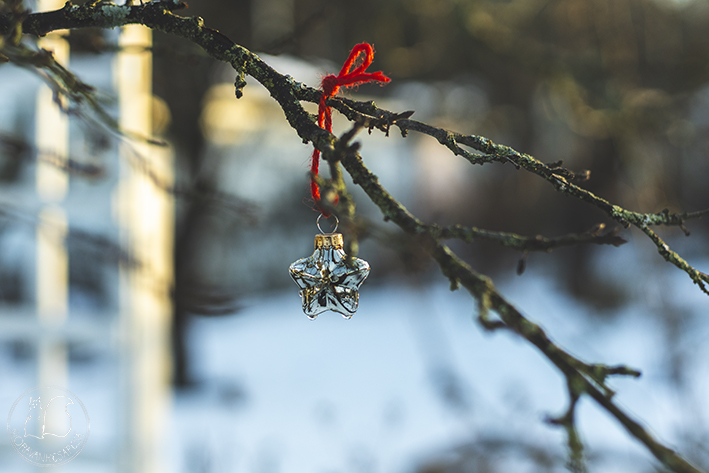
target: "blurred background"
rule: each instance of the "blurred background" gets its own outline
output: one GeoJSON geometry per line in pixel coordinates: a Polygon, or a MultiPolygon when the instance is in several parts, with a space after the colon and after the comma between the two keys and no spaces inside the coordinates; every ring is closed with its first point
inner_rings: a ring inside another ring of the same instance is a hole
{"type": "MultiPolygon", "coordinates": [[[[567,457],[563,432],[544,423],[545,416],[561,414],[567,403],[564,379],[534,349],[508,334],[485,335],[475,324],[475,302],[462,291],[451,292],[437,267],[349,182],[362,223],[359,254],[373,270],[360,291],[360,309],[349,322],[329,311],[313,322],[305,317],[287,266],[311,253],[317,215],[309,199],[309,147],[301,142],[265,89],[251,80],[238,101],[234,95],[234,71],[184,40],[135,27],[122,30],[80,30],[50,35],[39,43],[96,90],[100,102],[133,138],[122,139],[77,105],[66,119],[36,73],[8,64],[0,66],[0,408],[7,412],[22,392],[42,384],[62,385],[83,400],[92,422],[87,448],[60,471],[141,472],[459,472],[564,471],[567,457]],[[154,146],[134,135],[158,137],[168,146],[154,146]]],[[[345,95],[394,111],[415,110],[414,119],[463,133],[481,135],[575,171],[591,170],[585,188],[614,203],[639,212],[694,211],[709,207],[709,3],[699,0],[396,0],[355,2],[311,0],[192,1],[182,15],[202,16],[206,24],[259,55],[273,68],[315,88],[327,73],[337,73],[354,43],[371,42],[377,51],[371,70],[381,70],[393,80],[385,87],[364,85],[345,95]]],[[[644,371],[640,380],[616,379],[617,400],[664,441],[706,470],[709,462],[709,301],[685,274],[665,262],[642,233],[624,228],[619,235],[630,242],[620,247],[582,246],[526,255],[526,272],[516,275],[521,253],[484,242],[450,244],[473,268],[491,276],[503,294],[570,352],[589,362],[624,363],[644,371]]],[[[393,195],[424,221],[554,237],[613,222],[593,207],[562,196],[540,178],[508,165],[471,166],[428,136],[360,134],[363,160],[393,195]]],[[[578,420],[590,471],[656,472],[660,465],[595,405],[582,400],[578,420]]],[[[688,237],[678,228],[658,228],[658,233],[695,268],[709,273],[708,219],[687,221],[688,237]]],[[[0,447],[0,471],[33,470],[5,441],[0,447]]],[[[334,112],[334,133],[341,134],[350,126],[334,112]]],[[[38,11],[62,7],[50,3],[29,6],[38,11]]]]}

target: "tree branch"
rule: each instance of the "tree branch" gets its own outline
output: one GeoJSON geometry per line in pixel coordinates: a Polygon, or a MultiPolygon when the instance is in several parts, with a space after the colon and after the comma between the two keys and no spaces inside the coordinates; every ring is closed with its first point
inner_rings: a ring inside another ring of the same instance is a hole
{"type": "Polygon", "coordinates": [[[582,244],[612,245],[618,247],[628,242],[624,239],[618,236],[619,226],[604,234],[601,232],[606,228],[605,224],[601,223],[586,232],[580,233],[573,233],[554,238],[550,238],[539,235],[528,237],[506,232],[498,232],[472,227],[466,227],[459,225],[453,225],[441,228],[435,225],[430,226],[430,231],[436,238],[445,239],[459,239],[469,243],[477,239],[492,241],[504,246],[523,251],[550,251],[557,248],[582,244]]]}
{"type": "MultiPolygon", "coordinates": [[[[455,284],[460,283],[479,301],[488,301],[489,306],[485,309],[495,311],[507,328],[511,329],[537,347],[565,376],[569,380],[578,384],[577,390],[588,395],[617,419],[631,435],[644,444],[658,460],[673,471],[685,473],[699,473],[700,471],[675,452],[658,442],[645,428],[611,401],[612,392],[601,379],[588,373],[588,366],[565,351],[551,341],[541,327],[527,319],[498,293],[489,279],[476,273],[447,247],[423,230],[424,226],[400,204],[393,199],[376,181],[376,177],[369,172],[363,164],[359,156],[350,156],[342,163],[354,179],[387,216],[405,231],[419,238],[423,245],[438,263],[443,273],[455,284]]],[[[608,370],[606,374],[627,374],[634,375],[638,373],[625,367],[617,367],[608,370]]]]}
{"type": "MultiPolygon", "coordinates": [[[[120,6],[108,3],[90,2],[82,6],[67,5],[59,11],[30,15],[23,23],[23,32],[38,35],[57,29],[85,27],[115,27],[131,23],[140,23],[157,30],[183,37],[202,47],[214,58],[230,63],[238,73],[235,83],[236,96],[240,97],[245,83],[243,74],[249,74],[262,84],[283,109],[287,120],[305,142],[311,141],[331,165],[341,162],[344,168],[379,208],[386,220],[391,220],[420,243],[438,264],[453,288],[462,285],[478,302],[480,320],[484,328],[505,328],[515,332],[540,350],[564,374],[572,394],[572,405],[576,402],[575,397],[587,394],[619,421],[631,435],[644,444],[654,456],[668,468],[680,473],[700,473],[697,469],[675,452],[657,441],[649,432],[612,401],[613,392],[606,384],[607,376],[620,374],[638,376],[638,372],[622,366],[589,365],[574,357],[554,343],[541,327],[525,317],[498,292],[489,278],[476,272],[440,241],[442,230],[419,220],[389,194],[364,164],[356,148],[348,143],[360,127],[377,128],[387,133],[393,123],[404,133],[413,130],[434,136],[456,154],[460,154],[476,164],[491,162],[510,162],[547,180],[559,191],[594,205],[623,225],[632,224],[643,230],[653,241],[666,259],[687,272],[693,269],[674,253],[647,226],[661,224],[676,224],[668,214],[641,214],[625,210],[571,183],[577,175],[557,166],[549,166],[532,157],[475,135],[465,136],[410,120],[408,116],[380,110],[371,102],[356,102],[333,98],[327,102],[355,122],[354,132],[340,140],[316,125],[313,119],[300,105],[300,100],[318,102],[322,93],[275,71],[257,56],[214,30],[204,26],[201,19],[177,17],[172,11],[184,7],[180,2],[153,2],[137,6],[120,6]],[[478,155],[464,150],[459,144],[470,147],[483,154],[478,155]],[[490,320],[488,311],[494,311],[500,320],[490,320]]],[[[0,32],[5,33],[13,24],[0,16],[0,32]]],[[[697,272],[699,281],[707,281],[705,274],[697,272]]],[[[339,186],[337,172],[335,167],[335,186],[339,186]]]]}
{"type": "MultiPolygon", "coordinates": [[[[586,202],[600,209],[610,217],[626,227],[633,225],[648,235],[666,260],[689,275],[692,280],[704,293],[709,294],[706,284],[709,283],[709,276],[693,267],[676,253],[671,251],[665,242],[646,227],[653,225],[678,226],[689,236],[689,232],[684,226],[684,221],[709,214],[709,209],[693,212],[674,214],[667,210],[657,213],[641,213],[628,210],[614,204],[573,183],[587,180],[590,176],[588,170],[576,173],[560,166],[561,163],[545,164],[530,155],[519,152],[507,146],[497,144],[486,138],[476,135],[465,135],[436,127],[400,116],[389,111],[378,108],[373,102],[358,102],[338,97],[328,100],[328,104],[356,123],[366,123],[368,128],[377,128],[389,134],[389,126],[393,124],[400,128],[402,135],[406,136],[408,131],[416,131],[434,137],[456,155],[462,156],[472,164],[481,165],[494,162],[510,162],[518,169],[524,169],[542,177],[553,185],[556,190],[586,202]],[[474,154],[460,147],[459,143],[470,147],[483,154],[474,154]]],[[[303,100],[317,102],[320,96],[316,92],[299,90],[299,97],[303,100]]]]}
{"type": "MultiPolygon", "coordinates": [[[[545,164],[530,155],[519,152],[507,146],[497,144],[487,138],[476,135],[463,135],[413,120],[407,119],[398,119],[394,113],[379,108],[372,102],[357,102],[340,98],[332,98],[328,103],[353,121],[370,123],[370,128],[377,128],[388,133],[388,125],[393,124],[400,128],[404,136],[411,130],[432,136],[454,153],[463,157],[471,163],[481,165],[494,162],[510,162],[518,169],[524,169],[543,178],[552,184],[556,190],[590,204],[600,209],[610,217],[626,227],[633,225],[648,235],[666,260],[689,275],[692,280],[704,293],[709,294],[706,284],[709,283],[709,276],[693,267],[676,253],[671,251],[665,242],[646,227],[655,225],[678,226],[689,236],[689,232],[684,226],[684,221],[709,214],[709,209],[693,212],[674,214],[667,210],[657,213],[641,213],[628,210],[612,203],[573,183],[587,180],[591,176],[587,170],[577,173],[561,167],[561,163],[545,164]],[[474,154],[460,147],[459,143],[470,147],[483,154],[474,154]]],[[[311,94],[301,93],[300,98],[311,101],[311,94]]]]}

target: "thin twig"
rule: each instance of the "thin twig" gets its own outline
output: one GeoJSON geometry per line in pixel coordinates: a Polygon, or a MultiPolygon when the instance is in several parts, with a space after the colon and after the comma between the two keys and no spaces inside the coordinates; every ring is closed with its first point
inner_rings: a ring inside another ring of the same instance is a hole
{"type": "Polygon", "coordinates": [[[586,232],[580,233],[574,233],[552,238],[539,235],[531,237],[505,232],[498,232],[472,227],[467,227],[460,225],[453,225],[442,228],[434,225],[430,227],[430,231],[440,239],[459,239],[469,243],[476,240],[483,240],[492,241],[506,247],[512,248],[522,251],[550,251],[557,248],[582,244],[612,245],[618,247],[628,242],[624,239],[618,236],[619,226],[608,232],[602,233],[606,226],[601,223],[586,232]]]}

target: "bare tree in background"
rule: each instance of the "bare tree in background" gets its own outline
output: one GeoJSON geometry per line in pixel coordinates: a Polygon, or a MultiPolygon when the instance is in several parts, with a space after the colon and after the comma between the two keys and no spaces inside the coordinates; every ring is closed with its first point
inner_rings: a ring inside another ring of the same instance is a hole
{"type": "MultiPolygon", "coordinates": [[[[319,103],[321,91],[279,73],[251,51],[210,26],[212,20],[176,15],[186,4],[170,1],[125,6],[93,1],[45,13],[29,13],[19,1],[3,1],[0,31],[4,36],[0,52],[7,62],[42,70],[59,95],[90,108],[106,121],[90,88],[25,39],[61,29],[110,28],[137,23],[185,40],[235,69],[235,100],[247,92],[245,78],[250,75],[269,91],[298,137],[320,149],[329,167],[331,180],[321,182],[340,202],[329,209],[340,218],[347,233],[350,254],[356,253],[358,237],[368,235],[368,224],[357,216],[343,176],[343,169],[380,210],[384,219],[397,225],[407,236],[407,247],[434,260],[453,289],[466,288],[477,305],[478,321],[483,329],[512,331],[540,351],[565,376],[570,401],[565,413],[548,421],[566,430],[572,470],[584,470],[583,447],[575,425],[575,409],[580,398],[588,397],[609,413],[667,469],[678,472],[701,472],[680,454],[660,442],[625,409],[615,402],[607,380],[614,376],[640,376],[639,371],[621,364],[611,366],[582,360],[555,344],[544,329],[530,320],[498,291],[490,278],[466,262],[476,248],[462,250],[464,258],[453,252],[446,241],[487,242],[520,252],[517,269],[521,275],[532,252],[546,252],[566,246],[578,247],[565,269],[570,290],[584,298],[610,304],[621,297],[588,270],[591,245],[622,245],[622,229],[632,227],[644,234],[664,260],[686,274],[688,283],[709,296],[709,278],[669,245],[658,229],[674,226],[689,235],[688,223],[708,213],[707,203],[705,140],[686,118],[689,97],[709,81],[705,58],[709,55],[709,13],[698,3],[682,12],[652,1],[427,2],[422,1],[338,3],[336,9],[347,21],[317,16],[317,2],[295,2],[300,21],[287,36],[269,46],[274,50],[305,54],[310,44],[336,44],[337,57],[344,57],[354,35],[366,30],[379,48],[378,65],[394,78],[441,80],[472,71],[487,77],[494,110],[482,121],[464,107],[459,110],[459,121],[446,128],[411,119],[412,112],[380,109],[375,103],[332,97],[327,103],[351,122],[350,129],[339,138],[319,128],[300,102],[319,103]],[[353,141],[361,130],[406,136],[424,134],[471,164],[502,169],[491,177],[488,199],[501,205],[491,206],[476,226],[460,224],[469,218],[457,205],[443,211],[446,224],[432,223],[433,215],[415,216],[381,185],[366,165],[367,144],[353,141]],[[565,122],[564,143],[555,149],[553,136],[536,143],[528,116],[537,106],[553,127],[565,122]],[[514,148],[481,136],[453,131],[472,123],[494,136],[506,137],[514,148]],[[542,183],[557,192],[524,202],[542,183]],[[684,187],[682,164],[692,167],[695,184],[684,187]],[[618,176],[639,180],[630,192],[618,186],[618,176]],[[552,233],[559,236],[537,236],[540,223],[552,233]],[[339,37],[339,41],[313,41],[315,33],[330,39],[339,37]],[[648,169],[647,156],[660,164],[648,169]],[[516,150],[538,148],[534,155],[516,150]],[[587,231],[569,231],[585,224],[587,231]],[[557,205],[560,193],[569,198],[557,205]],[[298,35],[298,24],[309,25],[298,35]],[[662,41],[653,32],[663,30],[662,41]],[[514,169],[514,178],[503,178],[514,169]]],[[[183,323],[188,313],[229,311],[228,294],[197,290],[183,257],[198,240],[198,222],[206,201],[230,198],[214,194],[208,180],[189,183],[187,190],[172,188],[166,190],[191,196],[184,224],[178,231],[176,254],[175,324],[183,323]]],[[[200,141],[195,122],[174,120],[193,175],[201,166],[200,141]]],[[[203,76],[187,73],[185,81],[163,81],[165,95],[193,94],[201,98],[208,85],[203,76]]],[[[195,101],[170,101],[174,116],[196,116],[195,101]]],[[[178,360],[177,382],[189,384],[185,360],[178,360]]],[[[479,264],[494,273],[492,258],[479,264]]],[[[179,330],[175,330],[175,345],[184,343],[179,330]]],[[[166,67],[180,75],[178,61],[166,67]]]]}

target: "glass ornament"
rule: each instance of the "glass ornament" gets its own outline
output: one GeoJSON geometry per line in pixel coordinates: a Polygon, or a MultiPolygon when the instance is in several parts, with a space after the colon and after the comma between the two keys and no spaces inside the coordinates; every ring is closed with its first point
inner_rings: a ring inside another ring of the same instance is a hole
{"type": "Polygon", "coordinates": [[[370,273],[370,265],[365,261],[358,258],[348,258],[344,251],[342,234],[336,233],[324,233],[320,227],[319,222],[322,215],[318,219],[318,224],[321,234],[315,236],[314,246],[315,250],[311,256],[297,260],[289,267],[289,273],[296,284],[300,289],[299,293],[302,299],[302,307],[304,312],[311,320],[316,318],[320,313],[330,310],[339,313],[349,320],[358,308],[359,297],[358,289],[370,273]]]}

